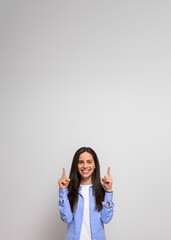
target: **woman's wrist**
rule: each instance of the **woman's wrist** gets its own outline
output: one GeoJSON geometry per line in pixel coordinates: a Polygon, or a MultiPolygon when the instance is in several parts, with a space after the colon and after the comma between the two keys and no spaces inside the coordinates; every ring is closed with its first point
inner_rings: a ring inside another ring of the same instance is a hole
{"type": "Polygon", "coordinates": [[[106,189],[106,192],[112,192],[112,189],[106,189]]]}

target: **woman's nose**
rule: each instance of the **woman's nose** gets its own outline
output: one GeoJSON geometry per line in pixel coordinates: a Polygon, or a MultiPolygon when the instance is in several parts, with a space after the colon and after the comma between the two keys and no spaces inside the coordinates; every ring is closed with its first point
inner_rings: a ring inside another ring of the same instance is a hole
{"type": "Polygon", "coordinates": [[[85,163],[87,162],[83,163],[83,167],[86,168],[87,167],[87,163],[85,163]]]}

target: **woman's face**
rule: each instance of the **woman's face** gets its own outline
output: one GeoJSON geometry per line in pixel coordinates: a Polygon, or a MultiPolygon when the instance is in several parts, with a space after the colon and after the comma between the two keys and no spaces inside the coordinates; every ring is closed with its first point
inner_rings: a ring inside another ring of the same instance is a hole
{"type": "Polygon", "coordinates": [[[95,163],[93,158],[91,154],[87,152],[82,152],[84,153],[80,154],[78,162],[78,171],[81,177],[81,183],[86,184],[92,184],[92,174],[94,171],[95,167],[95,163]]]}

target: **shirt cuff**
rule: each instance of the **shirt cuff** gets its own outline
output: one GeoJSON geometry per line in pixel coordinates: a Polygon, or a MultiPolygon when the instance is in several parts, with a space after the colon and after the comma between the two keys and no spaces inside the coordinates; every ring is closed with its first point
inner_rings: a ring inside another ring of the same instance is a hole
{"type": "Polygon", "coordinates": [[[62,199],[66,199],[67,198],[68,190],[67,188],[62,190],[62,189],[59,188],[59,198],[62,199]]]}
{"type": "Polygon", "coordinates": [[[113,192],[105,192],[105,194],[104,201],[107,202],[112,202],[113,196],[113,192]]]}

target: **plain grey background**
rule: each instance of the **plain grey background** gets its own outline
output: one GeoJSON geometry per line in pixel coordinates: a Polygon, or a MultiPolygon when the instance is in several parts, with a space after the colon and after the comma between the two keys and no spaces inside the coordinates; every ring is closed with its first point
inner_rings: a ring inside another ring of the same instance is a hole
{"type": "Polygon", "coordinates": [[[0,120],[1,142],[0,158],[1,162],[0,173],[1,178],[0,211],[0,239],[7,240],[63,240],[65,235],[66,226],[60,219],[58,208],[58,186],[57,182],[62,173],[62,167],[66,167],[66,174],[69,174],[70,166],[73,155],[78,148],[84,146],[90,146],[97,152],[101,165],[101,176],[105,176],[108,166],[111,166],[111,173],[114,181],[113,185],[115,208],[115,213],[111,222],[105,226],[107,240],[153,240],[171,240],[171,234],[170,226],[171,220],[171,189],[170,185],[171,151],[170,145],[171,139],[171,28],[171,2],[164,0],[130,0],[109,1],[105,0],[55,1],[41,1],[1,0],[0,7],[0,48],[1,69],[0,82],[1,116],[0,120]]]}

